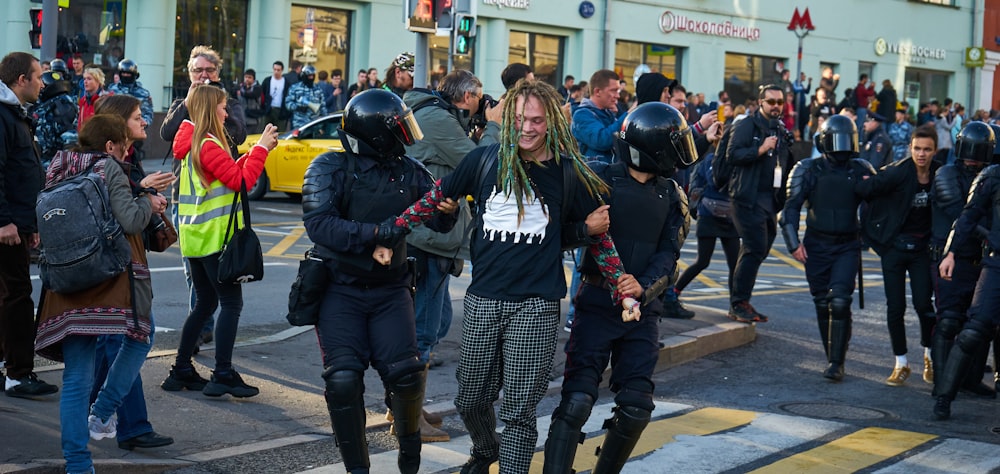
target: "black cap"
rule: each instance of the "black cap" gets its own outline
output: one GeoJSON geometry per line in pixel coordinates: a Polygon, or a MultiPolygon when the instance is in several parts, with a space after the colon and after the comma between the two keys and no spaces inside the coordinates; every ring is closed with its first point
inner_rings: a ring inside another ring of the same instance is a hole
{"type": "Polygon", "coordinates": [[[875,112],[869,111],[867,116],[868,118],[879,122],[883,122],[883,123],[887,121],[886,118],[879,114],[875,112]]]}

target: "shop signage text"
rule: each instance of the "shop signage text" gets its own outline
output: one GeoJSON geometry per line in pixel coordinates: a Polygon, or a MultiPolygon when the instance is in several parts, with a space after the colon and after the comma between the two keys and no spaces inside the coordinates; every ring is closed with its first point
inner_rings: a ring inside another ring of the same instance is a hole
{"type": "Polygon", "coordinates": [[[703,21],[693,20],[681,14],[675,14],[669,10],[660,15],[659,26],[662,32],[667,33],[678,31],[725,37],[740,38],[750,41],[757,41],[760,37],[760,29],[754,27],[737,25],[729,21],[721,22],[703,21]]]}
{"type": "Polygon", "coordinates": [[[528,9],[530,5],[530,0],[483,0],[483,5],[495,5],[500,8],[507,7],[507,8],[528,9]]]}
{"type": "Polygon", "coordinates": [[[881,56],[887,53],[897,54],[911,63],[926,63],[928,59],[933,59],[942,60],[946,59],[946,50],[943,48],[932,48],[910,44],[894,42],[890,42],[880,37],[875,40],[874,47],[876,55],[881,56]]]}

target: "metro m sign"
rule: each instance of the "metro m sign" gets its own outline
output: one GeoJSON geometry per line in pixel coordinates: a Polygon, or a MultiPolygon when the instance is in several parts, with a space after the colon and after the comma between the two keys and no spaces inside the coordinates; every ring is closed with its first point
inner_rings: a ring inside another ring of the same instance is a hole
{"type": "Polygon", "coordinates": [[[796,6],[791,20],[787,28],[788,30],[793,31],[800,29],[808,31],[811,31],[815,29],[812,23],[808,8],[806,8],[801,15],[797,7],[796,6]]]}

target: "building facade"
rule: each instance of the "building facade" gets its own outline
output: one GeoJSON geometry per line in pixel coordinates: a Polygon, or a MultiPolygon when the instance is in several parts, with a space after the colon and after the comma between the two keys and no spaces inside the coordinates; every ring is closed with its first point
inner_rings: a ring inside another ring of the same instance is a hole
{"type": "MultiPolygon", "coordinates": [[[[902,0],[815,2],[796,0],[471,0],[476,11],[476,37],[468,55],[453,56],[453,66],[471,69],[484,80],[486,92],[496,95],[503,91],[498,75],[509,62],[531,64],[537,77],[558,86],[566,74],[583,81],[600,68],[616,69],[633,91],[635,71],[647,68],[678,78],[691,91],[703,92],[711,100],[723,89],[737,102],[754,95],[758,84],[778,81],[782,69],[805,72],[817,86],[821,69],[827,65],[842,76],[838,94],[855,85],[860,74],[867,73],[878,85],[887,78],[911,105],[947,97],[975,108],[999,108],[1000,0],[902,0]],[[801,65],[798,60],[798,37],[789,28],[795,10],[807,8],[813,28],[803,39],[801,65]],[[964,66],[967,47],[985,47],[986,64],[972,69],[964,66]]],[[[326,70],[342,69],[346,83],[353,82],[359,69],[378,68],[381,77],[396,53],[415,50],[417,34],[405,30],[404,0],[73,0],[59,12],[59,55],[77,54],[110,70],[122,56],[135,60],[140,65],[141,81],[151,91],[157,110],[165,109],[174,96],[186,93],[186,55],[195,44],[212,44],[225,58],[224,79],[239,82],[246,67],[258,70],[258,81],[270,72],[272,62],[298,60],[326,70]]],[[[3,38],[5,51],[28,50],[28,9],[40,5],[26,0],[8,0],[3,38]]],[[[450,37],[428,35],[428,84],[448,69],[450,37]]]]}

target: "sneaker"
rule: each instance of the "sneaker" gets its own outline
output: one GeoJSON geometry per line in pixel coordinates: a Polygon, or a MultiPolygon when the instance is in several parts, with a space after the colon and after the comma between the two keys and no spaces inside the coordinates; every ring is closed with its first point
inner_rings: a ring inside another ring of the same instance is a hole
{"type": "Polygon", "coordinates": [[[195,391],[202,391],[208,382],[208,380],[200,376],[193,368],[183,369],[178,369],[173,365],[168,376],[161,384],[161,388],[167,391],[180,391],[184,389],[195,391]]]}
{"type": "Polygon", "coordinates": [[[91,414],[88,418],[88,426],[90,437],[95,440],[100,440],[106,438],[111,438],[115,437],[117,433],[116,431],[117,425],[116,420],[113,415],[106,421],[102,421],[98,416],[91,414]]]}
{"type": "Polygon", "coordinates": [[[911,374],[911,369],[907,366],[900,367],[894,368],[890,376],[886,379],[885,383],[890,386],[902,386],[911,374]]]}
{"type": "Polygon", "coordinates": [[[490,466],[497,461],[498,456],[488,457],[483,457],[473,454],[461,468],[460,474],[488,474],[490,470],[490,466]]]}
{"type": "Polygon", "coordinates": [[[743,323],[764,322],[768,321],[767,317],[757,312],[748,301],[742,301],[731,305],[730,311],[727,316],[735,321],[743,323]]]}
{"type": "Polygon", "coordinates": [[[676,298],[672,298],[670,299],[664,299],[663,304],[663,313],[662,317],[673,319],[691,319],[695,316],[695,312],[688,309],[676,298]]]}
{"type": "Polygon", "coordinates": [[[934,384],[934,372],[931,359],[925,355],[923,359],[924,365],[922,377],[924,382],[930,384],[934,384]]]}
{"type": "Polygon", "coordinates": [[[434,368],[442,366],[444,364],[444,360],[438,357],[436,353],[430,352],[428,359],[429,368],[434,368]]]}
{"type": "Polygon", "coordinates": [[[259,394],[259,388],[248,385],[244,382],[239,374],[234,370],[223,373],[214,371],[210,381],[203,388],[202,393],[207,396],[214,397],[218,397],[227,393],[238,398],[245,398],[254,396],[259,394]]]}
{"type": "Polygon", "coordinates": [[[58,393],[59,389],[56,385],[47,383],[39,379],[35,373],[31,373],[26,376],[19,379],[6,378],[5,387],[5,392],[7,396],[19,398],[30,398],[58,393]]]}
{"type": "Polygon", "coordinates": [[[567,321],[564,326],[563,329],[564,331],[568,333],[572,332],[572,321],[567,321]]]}

